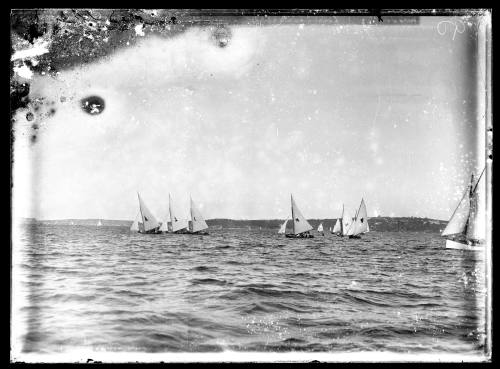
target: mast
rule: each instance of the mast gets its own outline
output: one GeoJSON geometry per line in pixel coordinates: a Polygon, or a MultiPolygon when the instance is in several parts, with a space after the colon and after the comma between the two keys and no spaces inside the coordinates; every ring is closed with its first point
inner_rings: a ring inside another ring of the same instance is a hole
{"type": "Polygon", "coordinates": [[[174,223],[173,221],[172,206],[171,194],[169,192],[169,212],[172,228],[174,223]]]}
{"type": "Polygon", "coordinates": [[[340,233],[343,234],[343,226],[344,210],[344,203],[342,206],[342,212],[340,224],[340,233]]]}

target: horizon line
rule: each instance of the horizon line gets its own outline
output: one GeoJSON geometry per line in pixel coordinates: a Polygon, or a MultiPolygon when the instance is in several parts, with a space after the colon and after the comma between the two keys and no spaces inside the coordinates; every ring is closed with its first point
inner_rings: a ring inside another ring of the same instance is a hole
{"type": "MultiPolygon", "coordinates": [[[[96,218],[60,218],[44,219],[40,219],[33,217],[15,217],[18,219],[33,219],[37,221],[50,221],[73,220],[92,220],[99,221],[97,220],[106,221],[134,221],[134,219],[118,219],[96,218]]],[[[213,220],[224,220],[247,221],[261,221],[278,220],[282,221],[285,218],[257,218],[253,219],[245,218],[233,218],[217,217],[215,218],[209,218],[205,219],[206,221],[213,220]]],[[[435,220],[443,221],[447,221],[450,219],[442,219],[432,218],[424,216],[396,216],[382,215],[372,216],[373,217],[368,216],[368,219],[379,218],[413,218],[435,220]]],[[[332,218],[306,218],[306,220],[331,220],[340,219],[340,217],[336,217],[332,218]]]]}

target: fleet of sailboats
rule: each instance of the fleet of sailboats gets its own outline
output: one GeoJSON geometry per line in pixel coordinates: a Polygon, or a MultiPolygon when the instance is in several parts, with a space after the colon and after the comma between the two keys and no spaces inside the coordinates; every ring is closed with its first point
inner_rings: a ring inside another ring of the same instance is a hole
{"type": "Polygon", "coordinates": [[[139,193],[138,192],[139,207],[139,211],[135,219],[130,228],[132,232],[155,234],[175,233],[176,234],[187,234],[208,235],[208,226],[200,211],[191,198],[190,201],[190,212],[191,220],[179,219],[176,212],[171,195],[169,193],[169,214],[170,222],[167,221],[159,222],[145,204],[139,193]]]}
{"type": "MultiPolygon", "coordinates": [[[[446,248],[450,249],[473,250],[484,250],[485,236],[486,229],[485,224],[485,206],[484,199],[485,187],[483,170],[476,181],[472,173],[469,183],[460,201],[441,235],[446,238],[446,248]]],[[[178,218],[176,209],[169,193],[169,221],[159,222],[147,207],[138,192],[139,210],[130,228],[131,232],[159,234],[164,233],[175,233],[208,235],[208,225],[192,198],[190,198],[190,220],[178,218]]],[[[353,218],[343,204],[341,217],[336,219],[334,227],[329,227],[329,232],[340,237],[357,238],[370,231],[368,221],[368,217],[366,205],[362,197],[360,204],[353,218]]],[[[291,217],[284,220],[279,229],[277,234],[283,234],[288,238],[311,238],[315,237],[309,232],[314,229],[300,211],[292,195],[291,196],[291,217]],[[286,233],[287,222],[292,219],[292,228],[291,233],[286,233]]],[[[324,234],[323,222],[320,222],[316,232],[324,234]]],[[[100,219],[96,226],[103,226],[100,219]]]]}
{"type": "Polygon", "coordinates": [[[446,244],[446,249],[455,249],[475,251],[480,251],[484,250],[486,234],[485,219],[485,193],[484,168],[476,182],[472,173],[470,181],[459,203],[442,233],[442,237],[447,237],[446,244]]]}

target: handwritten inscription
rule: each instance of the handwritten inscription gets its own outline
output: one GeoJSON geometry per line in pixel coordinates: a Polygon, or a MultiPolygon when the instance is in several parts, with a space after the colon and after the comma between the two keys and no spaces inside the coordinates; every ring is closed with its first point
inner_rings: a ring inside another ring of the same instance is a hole
{"type": "Polygon", "coordinates": [[[463,21],[461,20],[446,20],[438,23],[437,28],[438,33],[442,36],[446,34],[448,30],[453,30],[453,33],[452,40],[454,40],[457,32],[461,34],[465,31],[465,25],[463,21]]]}

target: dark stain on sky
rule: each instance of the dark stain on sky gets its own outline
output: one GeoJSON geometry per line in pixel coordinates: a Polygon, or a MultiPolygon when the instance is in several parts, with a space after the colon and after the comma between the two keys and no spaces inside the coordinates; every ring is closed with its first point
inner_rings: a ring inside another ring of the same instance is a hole
{"type": "Polygon", "coordinates": [[[83,98],[81,101],[81,106],[83,110],[87,113],[91,115],[95,115],[99,114],[103,111],[105,107],[105,103],[104,99],[98,96],[88,96],[90,97],[83,98]]]}

